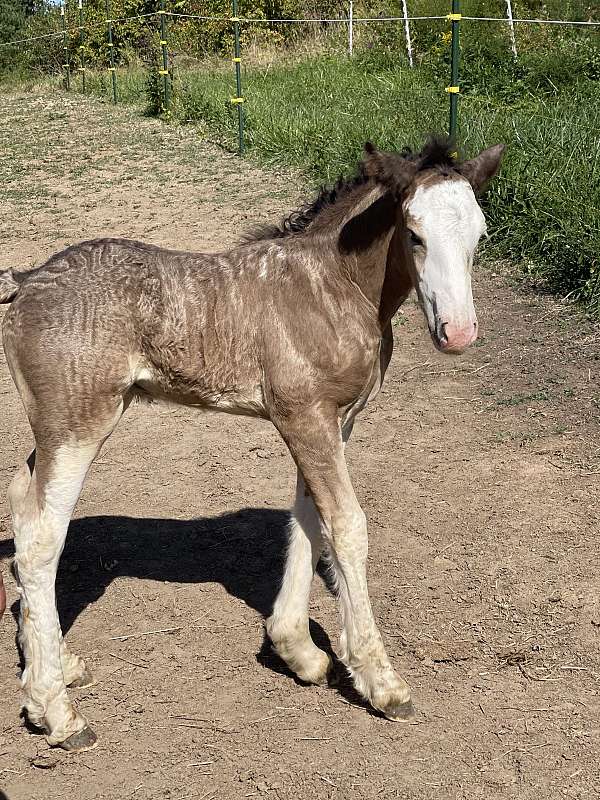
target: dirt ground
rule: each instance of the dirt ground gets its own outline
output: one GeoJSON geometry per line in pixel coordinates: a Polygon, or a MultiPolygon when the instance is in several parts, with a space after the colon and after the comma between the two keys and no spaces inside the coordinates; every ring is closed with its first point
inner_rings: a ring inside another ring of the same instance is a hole
{"type": "MultiPolygon", "coordinates": [[[[171,407],[132,407],[91,471],[72,524],[58,579],[59,607],[70,648],[86,657],[98,681],[73,695],[101,739],[96,750],[77,756],[49,749],[43,737],[27,731],[19,717],[18,661],[13,616],[7,612],[0,627],[0,793],[10,800],[204,798],[409,798],[530,799],[600,797],[600,541],[596,500],[600,468],[599,408],[600,334],[565,306],[512,286],[509,272],[479,269],[475,295],[483,332],[477,347],[458,359],[435,353],[414,302],[396,319],[396,350],[384,391],[360,419],[348,452],[352,473],[370,524],[370,591],[376,615],[392,658],[413,688],[419,719],[409,726],[387,722],[362,704],[345,679],[335,687],[300,686],[264,642],[263,626],[281,575],[286,513],[293,493],[294,468],[284,446],[269,424],[171,407]]],[[[1,98],[0,160],[2,221],[0,267],[37,265],[65,244],[105,234],[130,236],[167,246],[214,249],[230,244],[252,221],[274,220],[295,204],[303,188],[294,176],[265,173],[203,141],[191,128],[177,128],[74,95],[38,91],[1,98]]],[[[12,611],[17,594],[7,567],[14,551],[4,489],[30,449],[30,432],[4,360],[0,355],[0,557],[12,611]]],[[[339,629],[336,602],[320,579],[315,580],[311,614],[316,641],[335,649],[339,629]]]]}

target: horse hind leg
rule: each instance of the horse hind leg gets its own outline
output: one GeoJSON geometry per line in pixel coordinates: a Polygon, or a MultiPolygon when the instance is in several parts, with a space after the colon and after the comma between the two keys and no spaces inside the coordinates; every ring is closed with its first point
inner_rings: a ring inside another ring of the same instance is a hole
{"type": "Polygon", "coordinates": [[[19,639],[25,662],[22,678],[23,704],[30,721],[45,730],[49,744],[60,744],[67,749],[86,749],[95,743],[96,738],[84,718],[73,708],[66,691],[58,616],[55,601],[55,578],[59,559],[63,549],[70,517],[79,496],[86,474],[99,448],[99,443],[81,445],[74,443],[37,450],[36,462],[25,497],[19,495],[24,481],[23,471],[11,493],[16,554],[15,562],[21,599],[19,639]]]}
{"type": "Polygon", "coordinates": [[[267,632],[278,654],[298,677],[306,683],[325,684],[331,667],[331,658],[314,644],[309,631],[309,597],[314,572],[323,548],[320,518],[312,500],[306,491],[302,477],[298,473],[296,499],[288,531],[288,549],[282,585],[274,605],[273,611],[266,624],[267,632]]]}
{"type": "MultiPolygon", "coordinates": [[[[82,658],[69,652],[64,641],[60,624],[57,619],[60,644],[60,658],[65,682],[67,686],[75,688],[82,688],[91,684],[93,679],[82,658]]],[[[34,470],[37,451],[33,450],[24,464],[16,473],[8,489],[8,498],[10,510],[14,520],[21,513],[31,482],[34,470]]],[[[22,598],[21,605],[21,614],[25,606],[16,562],[13,566],[13,574],[22,598]]],[[[20,623],[20,631],[24,630],[22,617],[20,623]]],[[[20,636],[19,640],[22,650],[24,644],[20,636]]]]}
{"type": "Polygon", "coordinates": [[[55,599],[55,581],[58,563],[63,549],[69,522],[90,465],[104,442],[113,431],[128,403],[129,397],[96,397],[94,409],[88,409],[87,418],[94,420],[93,428],[81,440],[66,432],[59,415],[53,421],[58,427],[49,438],[47,427],[42,434],[32,425],[37,446],[34,470],[29,469],[29,483],[26,489],[27,476],[24,467],[17,476],[10,491],[16,553],[15,562],[21,596],[21,605],[19,637],[25,664],[22,676],[23,704],[31,722],[46,730],[48,743],[72,751],[82,751],[94,746],[96,737],[84,717],[72,706],[66,691],[66,682],[85,683],[85,666],[81,660],[67,652],[62,639],[55,599]]]}

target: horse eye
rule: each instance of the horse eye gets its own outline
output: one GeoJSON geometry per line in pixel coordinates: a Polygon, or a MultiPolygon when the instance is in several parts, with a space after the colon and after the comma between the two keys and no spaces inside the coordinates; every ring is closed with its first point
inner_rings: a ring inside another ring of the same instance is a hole
{"type": "Polygon", "coordinates": [[[409,231],[409,235],[411,244],[414,246],[423,246],[423,241],[414,231],[410,230],[409,231]]]}

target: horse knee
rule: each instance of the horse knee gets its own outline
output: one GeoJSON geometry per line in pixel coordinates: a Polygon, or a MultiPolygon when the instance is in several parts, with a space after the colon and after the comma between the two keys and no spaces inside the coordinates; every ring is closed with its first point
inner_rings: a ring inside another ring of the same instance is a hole
{"type": "Polygon", "coordinates": [[[366,516],[361,506],[351,509],[338,511],[332,515],[328,526],[331,543],[335,552],[339,557],[348,556],[366,557],[367,549],[367,523],[366,516]]]}

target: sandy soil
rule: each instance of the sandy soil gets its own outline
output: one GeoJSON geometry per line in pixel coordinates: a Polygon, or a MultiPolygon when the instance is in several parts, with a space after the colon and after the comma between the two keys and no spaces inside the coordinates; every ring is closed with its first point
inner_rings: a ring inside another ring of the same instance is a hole
{"type": "MultiPolygon", "coordinates": [[[[348,454],[357,492],[370,520],[370,594],[389,652],[412,686],[420,718],[410,727],[385,721],[363,705],[344,679],[335,687],[301,687],[264,642],[263,625],[281,574],[285,522],[295,475],[284,446],[268,424],[168,407],[132,408],[94,466],[75,514],[58,579],[59,606],[71,648],[85,656],[97,677],[96,685],[73,694],[100,737],[98,749],[76,757],[48,748],[43,737],[29,732],[19,719],[18,661],[13,617],[8,611],[0,625],[0,786],[8,800],[196,798],[486,798],[590,798],[600,796],[600,555],[596,497],[600,472],[598,331],[563,306],[512,287],[509,274],[480,269],[475,292],[484,333],[477,347],[459,359],[436,355],[414,302],[396,319],[396,350],[385,389],[358,423],[348,454]]],[[[35,93],[3,96],[0,163],[2,218],[0,267],[36,265],[67,243],[104,234],[135,236],[161,245],[213,249],[230,244],[250,222],[274,219],[295,203],[303,187],[291,176],[263,172],[199,139],[192,129],[171,127],[73,95],[35,93]]],[[[29,429],[4,360],[0,355],[0,556],[12,610],[17,595],[7,568],[13,549],[4,489],[31,446],[29,429]]],[[[315,639],[334,648],[339,628],[336,603],[320,579],[316,579],[311,610],[315,639]]]]}

